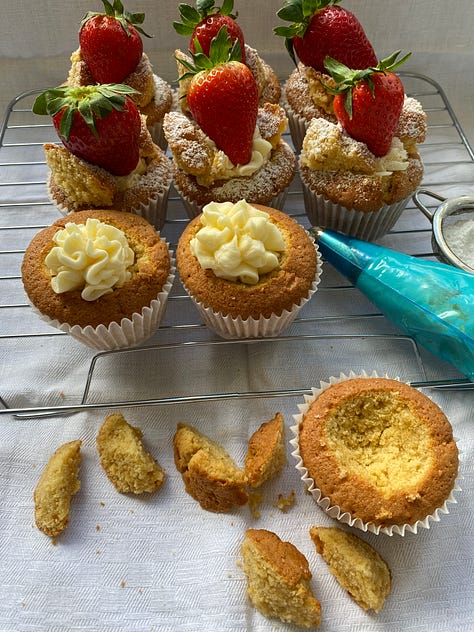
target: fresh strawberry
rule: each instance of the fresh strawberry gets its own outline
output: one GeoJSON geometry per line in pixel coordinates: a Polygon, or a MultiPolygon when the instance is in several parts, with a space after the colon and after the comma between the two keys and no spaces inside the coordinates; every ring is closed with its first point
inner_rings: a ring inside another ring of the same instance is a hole
{"type": "Polygon", "coordinates": [[[196,0],[196,8],[180,3],[179,8],[180,15],[182,22],[173,22],[173,26],[178,33],[182,35],[190,36],[189,48],[191,52],[196,53],[195,43],[196,37],[199,42],[202,52],[208,57],[212,38],[216,37],[222,26],[226,26],[228,34],[232,42],[239,41],[242,55],[241,61],[245,64],[245,49],[243,32],[235,20],[237,16],[232,14],[233,6],[233,0],[224,0],[222,7],[216,7],[213,0],[196,0]]]}
{"type": "Polygon", "coordinates": [[[285,45],[291,57],[296,65],[296,55],[304,65],[312,67],[321,72],[325,72],[324,59],[328,55],[351,68],[358,69],[363,69],[377,64],[377,58],[371,44],[366,35],[362,26],[353,13],[341,7],[335,6],[342,0],[285,0],[285,6],[277,12],[278,17],[285,21],[291,22],[291,26],[281,26],[274,29],[275,34],[285,37],[285,45]]]}
{"type": "Polygon", "coordinates": [[[181,79],[192,75],[187,94],[187,103],[193,117],[203,132],[214,141],[217,147],[225,153],[234,165],[245,165],[251,160],[252,145],[258,111],[258,88],[254,77],[248,67],[240,61],[240,44],[237,39],[232,45],[224,25],[211,43],[209,58],[202,53],[197,41],[197,52],[192,54],[195,66],[186,61],[180,60],[188,71],[181,79]]]}
{"type": "Polygon", "coordinates": [[[132,14],[124,10],[121,0],[114,0],[113,5],[107,0],[102,0],[105,8],[105,13],[88,12],[82,20],[79,35],[81,54],[87,65],[93,78],[99,83],[121,83],[136,67],[141,58],[143,51],[143,45],[140,33],[149,37],[139,25],[144,22],[144,13],[132,14]]]}
{"type": "Polygon", "coordinates": [[[54,126],[65,147],[76,156],[101,167],[118,176],[127,175],[133,171],[138,164],[141,127],[140,115],[136,106],[128,95],[137,92],[128,86],[111,84],[71,88],[63,86],[47,90],[38,96],[33,106],[33,112],[40,115],[49,114],[52,118],[54,126]]]}
{"type": "Polygon", "coordinates": [[[397,61],[400,51],[397,51],[373,68],[362,70],[353,70],[331,58],[326,58],[325,65],[336,83],[336,88],[327,88],[335,94],[334,101],[334,111],[338,120],[347,133],[353,138],[366,144],[370,151],[377,157],[386,155],[390,147],[398,125],[405,97],[404,85],[398,75],[392,72],[409,58],[410,54],[397,61]]]}

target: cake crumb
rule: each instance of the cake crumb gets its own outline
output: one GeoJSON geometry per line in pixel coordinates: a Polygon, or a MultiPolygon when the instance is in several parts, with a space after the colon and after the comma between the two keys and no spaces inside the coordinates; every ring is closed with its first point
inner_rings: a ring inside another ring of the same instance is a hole
{"type": "Polygon", "coordinates": [[[120,585],[123,589],[126,585],[126,582],[124,581],[123,580],[120,584],[120,585]]]}
{"type": "Polygon", "coordinates": [[[258,492],[249,492],[249,498],[248,505],[253,517],[256,519],[260,518],[261,516],[260,512],[258,508],[263,500],[263,495],[258,492]]]}
{"type": "Polygon", "coordinates": [[[292,489],[288,497],[286,497],[282,494],[278,494],[278,499],[272,504],[278,509],[285,513],[295,504],[295,493],[292,489]]]}

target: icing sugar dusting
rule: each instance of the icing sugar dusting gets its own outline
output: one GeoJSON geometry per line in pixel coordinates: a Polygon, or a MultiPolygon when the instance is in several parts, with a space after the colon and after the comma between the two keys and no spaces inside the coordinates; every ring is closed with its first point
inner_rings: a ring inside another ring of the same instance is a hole
{"type": "Polygon", "coordinates": [[[450,224],[443,225],[443,234],[450,249],[465,263],[474,270],[474,219],[462,219],[450,224]]]}

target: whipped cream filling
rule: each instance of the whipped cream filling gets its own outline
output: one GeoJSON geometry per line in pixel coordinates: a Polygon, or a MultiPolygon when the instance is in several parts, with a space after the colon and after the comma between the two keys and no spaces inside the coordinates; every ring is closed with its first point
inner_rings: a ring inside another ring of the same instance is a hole
{"type": "Polygon", "coordinates": [[[131,173],[124,176],[114,176],[116,184],[118,190],[122,192],[131,188],[136,184],[137,184],[141,176],[145,173],[147,169],[147,165],[145,160],[141,157],[140,157],[136,167],[131,173]]]}
{"type": "Polygon", "coordinates": [[[256,125],[253,137],[251,159],[246,165],[234,165],[223,151],[217,149],[210,172],[204,177],[197,176],[196,181],[202,186],[208,186],[216,180],[228,180],[235,177],[247,177],[252,175],[268,161],[272,150],[272,144],[268,141],[261,137],[258,127],[256,125]]]}
{"type": "Polygon", "coordinates": [[[231,281],[238,281],[251,285],[256,284],[261,276],[270,272],[279,266],[281,253],[285,251],[285,241],[278,227],[272,223],[268,214],[248,204],[244,199],[235,204],[228,202],[221,203],[211,202],[203,208],[201,221],[202,226],[190,242],[191,251],[204,269],[211,269],[216,276],[231,281]]]}
{"type": "Polygon", "coordinates": [[[53,238],[55,245],[45,258],[45,264],[51,275],[51,285],[54,292],[59,293],[77,290],[81,290],[81,297],[87,301],[93,301],[121,286],[131,279],[130,267],[134,264],[134,251],[129,246],[125,234],[120,229],[93,218],[88,218],[85,224],[67,223],[64,229],[57,231],[53,238]]]}
{"type": "Polygon", "coordinates": [[[409,163],[408,159],[408,155],[401,140],[397,137],[393,137],[390,149],[386,155],[376,159],[376,171],[375,175],[380,176],[385,176],[390,175],[395,171],[405,171],[408,167],[409,163]]]}

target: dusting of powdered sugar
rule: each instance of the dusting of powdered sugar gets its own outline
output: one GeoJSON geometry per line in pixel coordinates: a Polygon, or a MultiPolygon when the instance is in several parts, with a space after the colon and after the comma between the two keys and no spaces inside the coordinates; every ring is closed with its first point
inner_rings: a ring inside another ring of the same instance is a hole
{"type": "Polygon", "coordinates": [[[451,250],[455,253],[457,257],[474,270],[474,219],[461,219],[453,223],[443,225],[443,234],[446,242],[451,250]]]}

